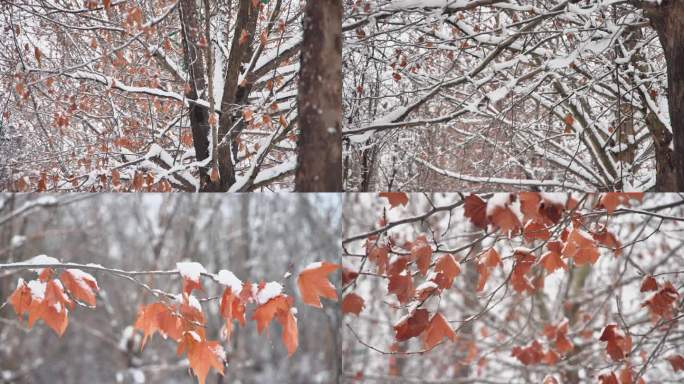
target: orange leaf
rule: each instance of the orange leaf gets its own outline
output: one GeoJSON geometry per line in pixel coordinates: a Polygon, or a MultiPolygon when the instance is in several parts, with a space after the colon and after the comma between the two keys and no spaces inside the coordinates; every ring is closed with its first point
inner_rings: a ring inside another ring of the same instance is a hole
{"type": "Polygon", "coordinates": [[[200,384],[204,384],[210,368],[214,368],[219,373],[223,376],[224,370],[225,352],[220,344],[216,341],[206,341],[194,331],[185,332],[178,346],[178,352],[179,356],[184,350],[186,352],[190,367],[197,377],[200,384]]]}
{"type": "Polygon", "coordinates": [[[611,374],[602,374],[598,377],[599,379],[599,383],[602,384],[620,384],[614,372],[609,373],[611,374]]]}
{"type": "Polygon", "coordinates": [[[32,300],[31,291],[29,287],[26,284],[23,279],[19,279],[18,286],[8,299],[8,301],[12,306],[18,316],[22,316],[25,313],[27,313],[32,300]]]}
{"type": "Polygon", "coordinates": [[[419,336],[428,327],[429,321],[429,315],[427,309],[418,309],[406,316],[394,325],[395,337],[397,341],[404,341],[410,339],[410,338],[419,336]]]}
{"type": "Polygon", "coordinates": [[[530,222],[524,227],[523,234],[525,240],[530,241],[535,239],[544,240],[548,240],[550,236],[549,232],[544,225],[536,222],[530,222]]]}
{"type": "Polygon", "coordinates": [[[343,299],[341,305],[341,309],[343,314],[354,314],[358,316],[365,306],[363,298],[353,292],[346,295],[343,299]]]}
{"type": "Polygon", "coordinates": [[[449,338],[452,342],[456,340],[456,334],[450,325],[440,313],[436,313],[432,318],[423,336],[423,344],[425,349],[431,349],[445,338],[449,338]]]}
{"type": "Polygon", "coordinates": [[[298,337],[297,320],[292,312],[289,310],[285,312],[279,312],[276,316],[277,321],[281,324],[282,330],[282,341],[288,351],[288,356],[292,356],[298,347],[298,337]]]}
{"type": "Polygon", "coordinates": [[[161,332],[166,338],[167,334],[166,331],[161,327],[163,322],[167,331],[169,330],[169,316],[173,317],[173,308],[163,303],[157,302],[141,307],[138,313],[138,316],[133,328],[143,331],[143,340],[141,346],[141,350],[143,349],[148,337],[152,336],[156,332],[161,332]]]}
{"type": "Polygon", "coordinates": [[[384,274],[386,270],[389,260],[389,256],[390,246],[381,242],[377,236],[372,236],[367,239],[366,244],[366,254],[369,261],[377,265],[379,274],[384,274]]]}
{"type": "Polygon", "coordinates": [[[232,292],[232,289],[229,287],[224,290],[220,305],[220,315],[225,321],[225,338],[229,340],[232,333],[232,322],[235,318],[243,327],[245,324],[245,305],[241,298],[232,292]]]}
{"type": "Polygon", "coordinates": [[[320,296],[336,301],[337,295],[335,287],[328,279],[327,275],[339,269],[339,265],[323,261],[311,264],[305,270],[300,273],[297,281],[298,287],[304,303],[317,308],[321,308],[320,296]]]}
{"type": "Polygon", "coordinates": [[[599,339],[601,341],[607,342],[606,351],[613,361],[619,361],[626,357],[626,355],[630,352],[631,346],[631,338],[625,336],[617,330],[617,325],[613,324],[609,324],[604,329],[599,339]]]}
{"type": "MultiPolygon", "coordinates": [[[[567,270],[568,268],[567,264],[561,259],[561,254],[555,250],[549,249],[549,252],[545,253],[540,259],[540,263],[544,268],[547,272],[551,273],[560,268],[567,270]]],[[[546,247],[553,248],[548,246],[552,243],[550,242],[546,247]]],[[[553,243],[558,243],[557,241],[553,243]]]]}
{"type": "Polygon", "coordinates": [[[383,192],[378,195],[387,199],[391,207],[390,209],[395,207],[399,205],[406,206],[408,203],[408,194],[401,192],[383,192]]]}
{"type": "Polygon", "coordinates": [[[527,346],[523,347],[516,346],[512,350],[511,356],[515,357],[524,365],[539,364],[544,359],[545,355],[543,351],[540,343],[536,340],[535,340],[527,346]]]}
{"type": "Polygon", "coordinates": [[[671,317],[673,309],[673,305],[679,295],[671,282],[666,282],[662,287],[641,305],[648,307],[649,311],[654,318],[664,317],[667,318],[671,317]]]}
{"type": "Polygon", "coordinates": [[[576,265],[580,266],[586,264],[594,264],[598,260],[599,254],[595,241],[584,232],[575,228],[569,235],[566,243],[562,250],[562,254],[567,257],[574,259],[576,265]]]}
{"type": "Polygon", "coordinates": [[[96,299],[95,294],[99,289],[97,282],[94,277],[89,274],[77,269],[66,269],[60,275],[60,279],[67,291],[77,299],[88,304],[93,307],[96,306],[96,299]]]}
{"type": "Polygon", "coordinates": [[[421,235],[416,238],[416,240],[411,246],[410,251],[411,255],[411,259],[416,262],[417,267],[423,276],[426,276],[431,262],[432,253],[432,249],[428,243],[425,235],[421,235]]]}
{"type": "Polygon", "coordinates": [[[251,318],[257,322],[257,330],[260,335],[268,326],[276,314],[276,313],[284,311],[289,311],[290,307],[287,296],[281,294],[271,299],[264,304],[257,307],[251,318]]]}
{"type": "Polygon", "coordinates": [[[451,287],[453,283],[454,278],[460,274],[460,268],[459,264],[455,259],[453,255],[449,254],[443,254],[437,258],[435,265],[435,271],[445,277],[444,281],[437,284],[443,289],[447,289],[451,287]]]}
{"type": "Polygon", "coordinates": [[[635,193],[637,192],[629,193],[612,192],[602,193],[598,206],[600,208],[604,208],[610,214],[614,212],[618,205],[625,205],[629,206],[630,200],[636,200],[641,202],[643,198],[643,193],[635,193]]]}

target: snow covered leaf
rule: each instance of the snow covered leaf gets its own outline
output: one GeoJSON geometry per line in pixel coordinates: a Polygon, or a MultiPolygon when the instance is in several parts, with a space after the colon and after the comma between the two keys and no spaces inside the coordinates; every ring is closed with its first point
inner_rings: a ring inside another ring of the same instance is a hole
{"type": "Polygon", "coordinates": [[[428,242],[426,235],[419,235],[416,239],[410,246],[411,260],[416,262],[416,264],[420,272],[424,276],[426,276],[431,262],[432,253],[432,249],[428,242]]]}
{"type": "Polygon", "coordinates": [[[68,325],[68,308],[73,308],[73,303],[64,292],[62,284],[57,280],[52,280],[45,282],[34,280],[28,283],[32,296],[28,311],[28,325],[31,329],[37,320],[43,320],[47,326],[54,330],[59,336],[63,335],[68,325]]]}
{"type": "Polygon", "coordinates": [[[320,296],[336,301],[337,295],[335,287],[328,279],[328,275],[340,268],[340,265],[327,262],[326,261],[313,263],[306,267],[299,275],[297,281],[298,287],[304,303],[317,308],[321,308],[320,296]]]}
{"type": "Polygon", "coordinates": [[[183,293],[189,294],[195,289],[202,289],[200,282],[201,274],[206,273],[205,269],[200,263],[194,262],[177,262],[177,268],[183,279],[183,293]]]}
{"type": "Polygon", "coordinates": [[[446,320],[441,313],[437,313],[432,318],[426,330],[423,334],[423,347],[428,350],[431,349],[445,338],[447,338],[452,341],[456,341],[456,334],[450,325],[446,320]]]}
{"type": "Polygon", "coordinates": [[[467,196],[464,200],[464,216],[470,220],[472,224],[481,229],[486,229],[488,224],[487,215],[487,203],[476,195],[472,194],[467,196]]]}
{"type": "Polygon", "coordinates": [[[609,374],[603,374],[599,375],[599,383],[602,384],[620,384],[617,377],[614,372],[610,372],[609,374]]]}
{"type": "Polygon", "coordinates": [[[358,316],[365,306],[363,298],[353,292],[346,295],[343,299],[341,305],[341,309],[343,314],[354,314],[358,316]]]}
{"type": "Polygon", "coordinates": [[[439,256],[436,260],[434,269],[438,274],[435,280],[441,289],[447,289],[451,287],[453,283],[454,278],[460,274],[460,267],[458,262],[457,262],[452,254],[444,254],[439,256]]]}
{"type": "Polygon", "coordinates": [[[225,353],[222,346],[216,341],[208,341],[193,331],[189,331],[184,333],[178,347],[177,352],[179,356],[184,352],[186,353],[190,367],[197,377],[200,384],[204,384],[209,371],[212,367],[223,376],[224,371],[225,353]]]}
{"type": "Polygon", "coordinates": [[[573,259],[576,265],[580,266],[586,264],[595,264],[599,257],[599,253],[595,241],[587,234],[581,230],[576,228],[571,231],[565,244],[562,250],[562,254],[565,256],[573,259]]]}
{"type": "Polygon", "coordinates": [[[287,311],[289,311],[291,306],[289,298],[285,295],[282,294],[257,307],[253,314],[252,319],[257,322],[257,332],[260,334],[266,329],[277,313],[287,311]]]}
{"type": "Polygon", "coordinates": [[[400,205],[405,206],[407,205],[409,200],[407,194],[403,192],[383,192],[378,194],[381,197],[387,198],[391,208],[390,209],[400,205]]]}
{"type": "Polygon", "coordinates": [[[425,309],[418,309],[399,320],[394,326],[395,334],[395,339],[398,341],[404,341],[420,335],[429,326],[429,312],[425,309]]]}
{"type": "Polygon", "coordinates": [[[95,294],[99,289],[97,282],[93,276],[78,269],[66,269],[60,275],[60,279],[67,291],[77,299],[88,304],[93,307],[96,306],[96,299],[95,294]]]}

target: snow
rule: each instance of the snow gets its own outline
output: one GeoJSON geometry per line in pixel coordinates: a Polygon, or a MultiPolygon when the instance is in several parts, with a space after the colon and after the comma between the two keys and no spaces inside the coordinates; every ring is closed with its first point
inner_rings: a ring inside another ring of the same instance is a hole
{"type": "Polygon", "coordinates": [[[546,193],[542,192],[541,195],[542,199],[552,204],[566,206],[569,195],[566,193],[546,193]]]}
{"type": "Polygon", "coordinates": [[[216,355],[220,359],[225,361],[226,360],[226,356],[225,351],[221,345],[217,345],[213,347],[212,346],[211,350],[215,356],[216,355]]]}
{"type": "Polygon", "coordinates": [[[430,289],[434,289],[438,287],[438,286],[435,282],[431,281],[425,281],[416,287],[415,291],[420,291],[430,289]]]}
{"type": "Polygon", "coordinates": [[[218,274],[218,282],[221,284],[231,288],[231,290],[234,294],[238,294],[241,290],[243,284],[241,280],[234,275],[234,273],[228,270],[221,270],[218,274]]]}
{"type": "Polygon", "coordinates": [[[144,372],[139,369],[132,369],[130,370],[134,383],[140,384],[145,383],[146,379],[144,372]]]}
{"type": "Polygon", "coordinates": [[[46,284],[45,282],[42,282],[38,280],[31,280],[28,284],[28,288],[30,289],[32,298],[38,300],[43,300],[45,296],[46,284]]]}
{"type": "Polygon", "coordinates": [[[487,204],[486,215],[492,215],[495,210],[500,207],[504,208],[509,205],[510,199],[510,193],[496,193],[488,200],[487,204]]]}
{"type": "Polygon", "coordinates": [[[322,266],[322,262],[318,261],[320,262],[315,262],[311,263],[305,267],[302,271],[303,272],[308,270],[320,268],[322,266]]]}
{"type": "Polygon", "coordinates": [[[191,295],[189,295],[188,298],[188,305],[200,311],[202,310],[201,304],[200,303],[197,299],[197,298],[191,295]]]}
{"type": "Polygon", "coordinates": [[[282,285],[276,282],[268,282],[262,289],[258,291],[256,295],[256,300],[258,306],[264,304],[273,298],[281,294],[283,289],[282,285]]]}
{"type": "Polygon", "coordinates": [[[13,248],[18,248],[24,245],[26,241],[26,237],[24,236],[19,235],[15,235],[11,238],[10,243],[10,247],[13,248]]]}
{"type": "Polygon", "coordinates": [[[202,273],[207,273],[204,267],[200,263],[194,262],[177,262],[177,268],[182,277],[190,280],[198,283],[200,277],[202,273]]]}
{"type": "Polygon", "coordinates": [[[67,271],[72,274],[73,277],[75,278],[79,285],[80,285],[85,289],[90,289],[90,287],[86,282],[86,281],[90,281],[94,282],[96,287],[98,288],[96,279],[90,274],[78,269],[68,269],[67,271]]]}
{"type": "MultiPolygon", "coordinates": [[[[55,258],[45,255],[38,255],[26,261],[27,264],[44,265],[46,265],[61,264],[60,261],[55,258]]],[[[30,269],[33,271],[38,273],[38,274],[42,273],[43,269],[44,268],[39,268],[35,269],[30,269]]]]}
{"type": "Polygon", "coordinates": [[[200,336],[194,331],[189,331],[188,334],[196,341],[200,342],[201,340],[200,336]]]}

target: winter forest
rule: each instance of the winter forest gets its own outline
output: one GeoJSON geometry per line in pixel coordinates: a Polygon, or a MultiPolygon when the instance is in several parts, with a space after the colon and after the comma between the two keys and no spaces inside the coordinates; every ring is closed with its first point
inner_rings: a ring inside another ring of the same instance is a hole
{"type": "Polygon", "coordinates": [[[309,384],[671,384],[684,381],[684,0],[0,0],[0,384],[88,383],[309,384]]]}
{"type": "Polygon", "coordinates": [[[330,5],[304,8],[299,1],[285,0],[202,0],[87,0],[49,1],[22,0],[0,2],[0,22],[3,38],[0,42],[0,141],[0,186],[11,191],[253,191],[264,190],[341,191],[340,165],[341,65],[340,33],[341,6],[334,1],[321,1],[330,5]]]}
{"type": "Polygon", "coordinates": [[[678,191],[684,188],[682,80],[684,2],[674,0],[379,0],[347,2],[344,21],[344,130],[343,135],[345,188],[349,191],[435,191],[566,190],[589,191],[603,190],[678,191]]]}

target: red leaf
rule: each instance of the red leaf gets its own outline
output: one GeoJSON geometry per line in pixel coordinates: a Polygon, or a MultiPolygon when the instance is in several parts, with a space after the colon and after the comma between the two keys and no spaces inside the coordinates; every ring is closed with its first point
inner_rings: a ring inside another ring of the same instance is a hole
{"type": "Polygon", "coordinates": [[[534,222],[530,222],[524,227],[523,234],[525,240],[530,241],[537,239],[542,240],[548,240],[550,236],[549,232],[544,225],[539,223],[534,222]]]}
{"type": "Polygon", "coordinates": [[[441,313],[437,313],[432,318],[427,329],[423,335],[423,342],[424,348],[428,350],[431,349],[445,338],[447,338],[453,342],[456,341],[456,334],[450,325],[446,320],[441,313]]]}
{"type": "Polygon", "coordinates": [[[656,280],[653,276],[649,275],[647,275],[642,282],[640,289],[640,292],[657,291],[658,289],[658,284],[656,280]]]}
{"type": "Polygon", "coordinates": [[[15,312],[18,316],[22,316],[23,314],[28,312],[32,300],[31,291],[23,279],[19,279],[18,286],[8,299],[8,301],[13,307],[15,312]]]}
{"type": "Polygon", "coordinates": [[[562,254],[567,257],[574,259],[576,265],[580,266],[586,264],[593,264],[598,260],[599,254],[595,241],[584,232],[575,228],[569,235],[566,243],[562,250],[562,254]]]}
{"type": "Polygon", "coordinates": [[[624,205],[629,206],[630,200],[636,200],[641,202],[643,198],[643,193],[628,193],[612,192],[602,193],[599,203],[597,207],[606,209],[607,213],[610,214],[614,212],[618,205],[624,205]]]}
{"type": "Polygon", "coordinates": [[[378,195],[387,199],[391,207],[390,209],[395,207],[399,205],[406,206],[408,203],[408,194],[401,192],[383,192],[378,195]]]}
{"type": "Polygon", "coordinates": [[[407,302],[412,298],[415,293],[413,283],[411,276],[403,275],[393,275],[389,277],[388,290],[388,294],[396,294],[399,303],[403,304],[407,302]]]}
{"type": "Polygon", "coordinates": [[[472,224],[481,229],[486,229],[488,222],[486,212],[487,203],[476,195],[471,194],[464,199],[464,216],[470,220],[472,224]]]}
{"type": "Polygon", "coordinates": [[[510,208],[510,204],[515,200],[515,196],[511,194],[495,194],[487,203],[487,219],[504,234],[513,233],[517,233],[522,226],[517,216],[510,208]]]}
{"type": "Polygon", "coordinates": [[[313,263],[300,273],[297,281],[298,287],[304,303],[317,308],[323,308],[319,297],[324,297],[336,301],[337,299],[337,294],[335,286],[328,281],[328,275],[341,267],[339,265],[323,261],[324,262],[313,263]]]}
{"type": "Polygon", "coordinates": [[[673,305],[679,295],[671,282],[666,282],[662,287],[641,305],[648,307],[649,311],[654,318],[663,317],[667,318],[671,317],[673,309],[673,305]]]}
{"type": "Polygon", "coordinates": [[[670,363],[674,371],[676,372],[681,370],[684,371],[684,356],[680,355],[675,355],[667,358],[667,359],[670,363]]]}
{"type": "Polygon", "coordinates": [[[366,241],[366,254],[369,261],[377,265],[379,274],[384,274],[386,270],[389,260],[389,256],[390,246],[381,242],[377,236],[370,236],[366,241]]]}
{"type": "Polygon", "coordinates": [[[631,347],[631,338],[622,334],[622,333],[617,330],[617,325],[611,324],[605,327],[599,339],[601,341],[607,342],[606,351],[613,361],[619,361],[625,358],[630,351],[631,347]]]}
{"type": "Polygon", "coordinates": [[[423,276],[426,276],[431,262],[432,253],[432,249],[428,243],[425,235],[421,235],[416,238],[416,241],[412,243],[410,250],[411,255],[411,259],[416,262],[417,267],[423,276]]]}
{"type": "Polygon", "coordinates": [[[540,364],[545,356],[540,343],[535,339],[531,344],[525,347],[521,347],[517,346],[512,349],[511,356],[515,357],[524,365],[540,364]]]}
{"type": "Polygon", "coordinates": [[[599,383],[602,384],[620,384],[614,372],[609,373],[611,374],[601,374],[599,377],[599,383]]]}
{"type": "Polygon", "coordinates": [[[419,336],[425,330],[429,324],[429,315],[427,309],[418,309],[409,315],[403,318],[397,323],[394,326],[396,341],[404,341],[410,339],[410,338],[419,336]]]}
{"type": "Polygon", "coordinates": [[[354,293],[348,293],[343,299],[341,305],[341,309],[343,314],[354,314],[358,316],[365,306],[363,298],[358,295],[354,293]]]}
{"type": "Polygon", "coordinates": [[[460,274],[460,268],[459,264],[455,259],[453,255],[449,254],[443,254],[436,259],[435,270],[438,274],[438,279],[440,275],[444,276],[444,279],[440,279],[438,283],[437,283],[439,287],[443,289],[447,289],[451,287],[453,283],[454,278],[460,274]]]}

